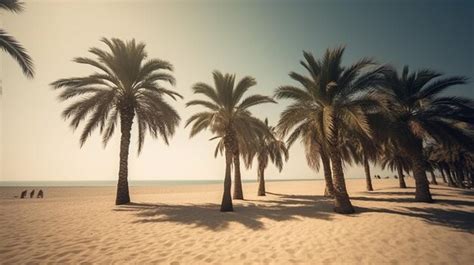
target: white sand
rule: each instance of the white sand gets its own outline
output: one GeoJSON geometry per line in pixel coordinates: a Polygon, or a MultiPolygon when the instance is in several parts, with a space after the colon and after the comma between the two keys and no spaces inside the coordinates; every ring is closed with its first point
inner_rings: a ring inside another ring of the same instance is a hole
{"type": "MultiPolygon", "coordinates": [[[[263,197],[256,197],[256,184],[244,184],[245,201],[235,201],[235,213],[219,213],[222,185],[158,187],[151,188],[135,187],[130,190],[135,205],[116,207],[114,203],[115,188],[45,188],[46,199],[4,199],[19,194],[22,188],[0,188],[0,256],[0,263],[80,263],[111,263],[216,264],[444,264],[474,264],[474,193],[435,185],[432,189],[436,204],[413,203],[413,187],[403,190],[396,188],[397,180],[374,180],[375,192],[366,193],[364,180],[348,180],[348,187],[358,214],[346,216],[333,214],[331,201],[322,197],[323,181],[267,182],[267,190],[273,193],[263,197]]],[[[412,187],[412,180],[407,183],[412,187]]]]}

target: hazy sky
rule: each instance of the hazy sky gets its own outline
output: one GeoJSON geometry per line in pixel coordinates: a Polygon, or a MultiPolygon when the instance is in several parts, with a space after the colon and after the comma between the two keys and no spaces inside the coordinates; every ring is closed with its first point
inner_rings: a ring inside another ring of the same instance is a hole
{"type": "MultiPolygon", "coordinates": [[[[197,81],[211,82],[211,73],[214,69],[237,74],[237,79],[247,74],[255,77],[259,84],[249,92],[271,95],[277,86],[292,83],[287,74],[292,70],[303,71],[298,62],[302,56],[302,50],[312,51],[318,58],[326,48],[343,44],[347,45],[344,63],[349,64],[364,56],[372,56],[381,62],[389,62],[398,67],[407,64],[413,68],[430,67],[448,74],[458,74],[474,78],[474,25],[474,1],[465,1],[249,1],[26,1],[26,10],[20,14],[1,13],[0,25],[17,38],[28,50],[35,62],[36,75],[33,80],[26,79],[15,62],[2,52],[0,71],[4,93],[0,98],[1,117],[0,180],[113,180],[117,178],[119,151],[119,133],[104,150],[98,132],[94,133],[82,149],[78,148],[80,131],[73,132],[60,114],[67,104],[57,102],[58,91],[51,90],[48,84],[59,78],[86,75],[94,71],[89,67],[72,63],[72,57],[88,55],[87,49],[94,46],[105,48],[98,40],[102,37],[134,38],[145,43],[149,57],[168,60],[175,66],[176,90],[184,96],[185,100],[174,103],[184,121],[199,108],[184,108],[185,102],[196,97],[191,94],[191,85],[197,81]]],[[[204,133],[191,139],[183,121],[169,145],[147,136],[143,153],[137,158],[136,131],[133,131],[129,167],[130,180],[145,179],[159,180],[170,179],[223,179],[224,159],[213,157],[215,142],[209,142],[210,134],[204,133]]],[[[280,174],[271,165],[267,172],[268,178],[322,178],[322,173],[314,173],[307,167],[302,148],[298,143],[291,149],[289,161],[280,174]]],[[[260,118],[268,117],[273,125],[288,101],[279,104],[257,107],[252,110],[260,118]]],[[[472,84],[452,89],[452,94],[473,97],[472,84]]],[[[346,177],[363,177],[363,170],[359,167],[346,168],[346,177]]],[[[253,170],[243,172],[244,179],[256,179],[255,166],[253,170]]]]}

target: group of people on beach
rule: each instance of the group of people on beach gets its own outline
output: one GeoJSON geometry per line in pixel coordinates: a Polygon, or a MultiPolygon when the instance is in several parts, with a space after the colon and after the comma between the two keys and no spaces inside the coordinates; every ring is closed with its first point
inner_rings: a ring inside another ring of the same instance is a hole
{"type": "MultiPolygon", "coordinates": [[[[24,192],[23,190],[20,196],[21,199],[27,198],[28,190],[24,190],[24,192]]],[[[43,198],[44,196],[44,194],[42,190],[40,189],[36,197],[37,198],[43,198]]],[[[35,189],[33,189],[30,193],[30,195],[29,193],[30,198],[34,198],[35,194],[35,189]]]]}

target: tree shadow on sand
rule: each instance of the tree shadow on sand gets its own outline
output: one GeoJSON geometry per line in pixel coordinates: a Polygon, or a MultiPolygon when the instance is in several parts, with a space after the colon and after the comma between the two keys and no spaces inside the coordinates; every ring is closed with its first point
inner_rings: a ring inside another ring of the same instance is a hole
{"type": "Polygon", "coordinates": [[[296,220],[303,217],[330,220],[333,215],[332,210],[332,200],[321,196],[295,196],[290,198],[278,196],[270,196],[276,199],[267,197],[261,200],[248,200],[234,204],[234,212],[223,213],[219,211],[219,204],[196,204],[176,205],[164,204],[132,203],[117,207],[114,211],[128,211],[133,212],[138,217],[135,223],[172,222],[199,227],[204,227],[211,230],[223,230],[227,228],[230,223],[238,223],[250,229],[257,230],[264,229],[264,219],[268,219],[276,221],[296,220]]]}
{"type": "Polygon", "coordinates": [[[449,209],[445,209],[430,207],[404,207],[399,210],[388,209],[384,208],[372,208],[356,207],[357,213],[375,212],[393,214],[411,217],[423,220],[424,221],[429,224],[444,226],[449,228],[466,232],[470,233],[474,233],[474,214],[472,211],[468,211],[449,209]]]}
{"type": "MultiPolygon", "coordinates": [[[[275,221],[297,220],[301,218],[313,218],[330,221],[336,215],[333,211],[333,200],[324,196],[301,195],[293,195],[267,192],[266,198],[239,202],[234,205],[235,212],[223,213],[219,212],[219,204],[195,204],[177,205],[165,204],[133,203],[116,207],[115,211],[121,211],[133,212],[137,219],[133,223],[144,223],[171,222],[205,228],[216,231],[225,230],[232,223],[238,223],[252,230],[265,229],[263,219],[269,219],[275,221]]],[[[420,219],[430,224],[443,226],[471,233],[474,233],[474,214],[472,209],[440,209],[440,204],[465,207],[474,207],[474,202],[470,200],[463,200],[463,198],[451,199],[439,199],[433,204],[424,204],[419,207],[413,207],[414,202],[413,193],[409,193],[410,197],[404,197],[409,194],[405,192],[378,192],[378,197],[376,192],[366,196],[350,196],[356,208],[356,213],[349,216],[356,217],[361,214],[374,212],[400,215],[420,219]],[[357,201],[388,202],[401,203],[394,209],[375,207],[366,208],[357,206],[357,201]]]]}

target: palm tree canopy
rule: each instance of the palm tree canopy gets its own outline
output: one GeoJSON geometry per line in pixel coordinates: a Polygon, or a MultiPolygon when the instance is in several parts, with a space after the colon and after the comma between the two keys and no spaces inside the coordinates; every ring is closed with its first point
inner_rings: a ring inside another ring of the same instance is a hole
{"type": "Polygon", "coordinates": [[[289,139],[289,145],[305,132],[313,134],[306,141],[314,141],[320,144],[314,145],[313,149],[326,148],[342,135],[337,130],[343,129],[356,136],[372,138],[373,134],[369,121],[368,114],[377,112],[388,107],[389,97],[385,94],[377,92],[383,83],[383,73],[388,69],[384,66],[377,66],[374,61],[365,57],[349,67],[341,66],[344,47],[333,49],[328,49],[321,60],[316,60],[310,52],[304,52],[305,60],[300,62],[307,71],[307,75],[291,72],[290,77],[298,82],[301,86],[282,86],[277,89],[275,94],[278,99],[289,99],[294,102],[282,113],[278,125],[278,131],[282,136],[291,132],[289,139]]]}
{"type": "MultiPolygon", "coordinates": [[[[243,78],[235,85],[235,75],[227,74],[223,74],[218,71],[213,71],[214,87],[205,83],[196,83],[192,88],[195,94],[200,94],[206,96],[205,100],[191,100],[185,106],[194,106],[196,105],[204,107],[206,111],[200,112],[191,116],[186,122],[186,126],[192,124],[190,135],[192,137],[203,130],[208,129],[218,137],[225,137],[231,130],[237,138],[239,148],[246,150],[250,142],[258,138],[255,134],[264,134],[266,129],[263,123],[258,119],[254,117],[248,109],[253,106],[265,103],[276,103],[269,97],[256,94],[244,98],[245,93],[252,87],[257,84],[254,78],[247,76],[243,78]]],[[[216,155],[219,148],[223,148],[222,140],[216,149],[216,155]]]]}
{"type": "Polygon", "coordinates": [[[17,0],[0,0],[0,9],[1,9],[16,13],[23,11],[24,5],[24,3],[17,0]]]}
{"type": "Polygon", "coordinates": [[[429,69],[424,69],[409,73],[409,69],[406,65],[400,75],[394,70],[386,71],[386,86],[391,92],[395,100],[394,108],[394,112],[398,117],[393,125],[392,131],[398,135],[398,139],[403,146],[410,149],[412,139],[415,137],[419,139],[433,139],[438,142],[444,144],[453,144],[461,142],[471,150],[474,150],[474,142],[473,138],[465,133],[464,127],[468,127],[474,125],[474,103],[471,99],[442,95],[450,87],[467,83],[467,78],[461,76],[443,77],[442,74],[429,69]]]}
{"type": "Polygon", "coordinates": [[[388,168],[392,171],[396,171],[398,170],[408,172],[412,167],[410,158],[391,141],[382,146],[381,150],[380,155],[376,161],[376,163],[380,164],[381,168],[384,169],[388,168]]]}
{"type": "MultiPolygon", "coordinates": [[[[25,76],[32,78],[34,74],[33,62],[31,58],[27,53],[26,50],[17,40],[2,29],[0,29],[0,48],[12,56],[17,62],[20,66],[25,76]]],[[[0,10],[5,10],[16,13],[23,11],[23,3],[16,0],[0,0],[0,10]]]]}
{"type": "Polygon", "coordinates": [[[467,150],[461,145],[455,145],[445,146],[435,143],[426,146],[425,151],[426,156],[429,162],[433,165],[443,163],[453,168],[456,166],[460,166],[461,167],[472,171],[474,167],[474,152],[467,150]]]}
{"type": "Polygon", "coordinates": [[[56,89],[63,88],[64,90],[59,96],[60,101],[64,101],[74,98],[79,99],[64,110],[63,117],[71,120],[70,124],[74,130],[89,116],[80,139],[81,147],[93,130],[99,127],[103,137],[104,147],[115,131],[118,118],[127,115],[136,116],[138,127],[138,153],[142,148],[147,130],[155,138],[161,136],[166,144],[174,133],[181,119],[175,109],[166,102],[164,97],[167,96],[175,100],[182,97],[179,93],[164,87],[163,83],[175,84],[175,80],[171,73],[174,67],[168,62],[157,59],[146,59],[145,44],[137,43],[133,40],[125,42],[116,38],[108,39],[104,38],[100,40],[111,50],[107,51],[97,48],[92,48],[88,51],[98,58],[92,59],[84,57],[77,57],[72,61],[92,66],[99,71],[87,76],[60,79],[50,84],[56,89]]]}
{"type": "Polygon", "coordinates": [[[284,141],[283,141],[277,137],[275,129],[273,126],[269,126],[267,118],[264,123],[266,128],[269,133],[262,135],[246,154],[245,159],[245,163],[250,166],[254,158],[256,156],[260,167],[264,169],[268,166],[268,162],[270,161],[275,164],[279,171],[281,171],[283,167],[283,162],[288,161],[289,155],[288,150],[284,141]]]}

